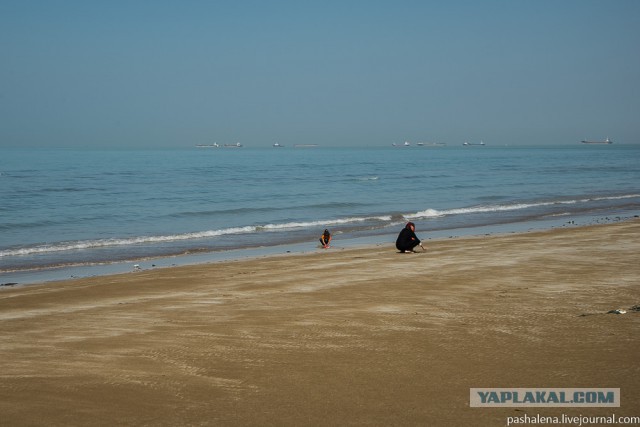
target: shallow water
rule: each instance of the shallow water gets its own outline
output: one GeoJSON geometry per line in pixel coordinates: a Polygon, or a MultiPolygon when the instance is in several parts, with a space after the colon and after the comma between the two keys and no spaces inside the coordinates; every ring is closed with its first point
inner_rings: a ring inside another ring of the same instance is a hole
{"type": "Polygon", "coordinates": [[[578,145],[562,147],[484,147],[318,148],[309,149],[279,148],[201,149],[138,151],[3,150],[0,163],[0,275],[61,266],[81,266],[175,255],[219,253],[233,250],[305,244],[312,248],[325,227],[331,229],[335,241],[363,238],[387,241],[408,220],[415,222],[419,233],[431,235],[452,230],[611,215],[633,215],[640,212],[640,146],[627,145],[591,146],[578,145]]]}

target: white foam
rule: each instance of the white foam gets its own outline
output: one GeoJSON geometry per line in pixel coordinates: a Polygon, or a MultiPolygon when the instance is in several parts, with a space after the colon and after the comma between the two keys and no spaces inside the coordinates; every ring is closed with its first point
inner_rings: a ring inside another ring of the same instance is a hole
{"type": "Polygon", "coordinates": [[[127,238],[115,238],[67,242],[4,250],[0,251],[0,257],[20,256],[69,251],[146,244],[192,240],[211,238],[227,235],[235,235],[262,232],[273,232],[318,227],[324,227],[369,221],[391,221],[391,216],[375,216],[371,217],[353,217],[320,221],[292,222],[277,224],[269,224],[252,226],[234,227],[224,229],[169,235],[147,236],[139,236],[127,238]]]}
{"type": "Polygon", "coordinates": [[[506,211],[513,211],[545,206],[574,204],[581,203],[586,203],[595,201],[614,200],[636,198],[640,197],[640,194],[631,194],[629,195],[612,196],[589,198],[549,201],[545,202],[529,203],[502,204],[496,205],[486,205],[462,208],[443,210],[428,209],[411,214],[403,215],[407,219],[433,218],[454,215],[481,213],[499,212],[506,211]]]}
{"type": "MultiPolygon", "coordinates": [[[[374,216],[350,217],[325,220],[292,222],[273,224],[255,225],[187,233],[166,235],[148,236],[139,236],[124,238],[116,238],[63,242],[21,248],[7,249],[0,251],[0,257],[21,256],[90,249],[181,241],[213,238],[226,235],[235,235],[265,232],[276,232],[299,229],[320,228],[360,223],[370,221],[382,222],[386,225],[392,225],[393,216],[389,215],[374,216]]],[[[405,219],[410,220],[436,218],[445,216],[520,210],[553,205],[564,205],[597,201],[639,198],[640,194],[625,195],[550,201],[534,203],[524,203],[485,205],[444,210],[428,209],[414,213],[401,215],[405,219]]]]}

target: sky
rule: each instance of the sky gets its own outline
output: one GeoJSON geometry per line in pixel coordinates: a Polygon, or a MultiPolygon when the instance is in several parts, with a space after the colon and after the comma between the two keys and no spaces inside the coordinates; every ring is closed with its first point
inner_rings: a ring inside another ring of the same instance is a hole
{"type": "Polygon", "coordinates": [[[243,1],[0,0],[0,147],[101,148],[181,148],[201,144],[242,142],[246,147],[311,143],[327,146],[385,146],[406,141],[457,144],[483,141],[488,145],[574,144],[583,139],[611,139],[618,144],[640,143],[640,0],[553,0],[417,1],[403,0],[243,1]]]}

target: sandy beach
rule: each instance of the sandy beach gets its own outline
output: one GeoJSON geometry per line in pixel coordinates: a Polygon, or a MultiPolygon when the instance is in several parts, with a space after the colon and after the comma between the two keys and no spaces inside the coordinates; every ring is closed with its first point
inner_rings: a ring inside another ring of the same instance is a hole
{"type": "Polygon", "coordinates": [[[0,426],[164,425],[169,426],[299,426],[360,425],[503,426],[509,416],[533,415],[640,416],[640,312],[629,309],[640,304],[640,223],[638,219],[610,224],[503,235],[426,241],[427,253],[399,254],[391,244],[355,249],[333,249],[305,254],[147,270],[118,275],[0,289],[0,426]],[[469,388],[556,387],[620,388],[620,408],[469,408],[469,388]],[[627,314],[606,313],[622,307],[627,314]]]}

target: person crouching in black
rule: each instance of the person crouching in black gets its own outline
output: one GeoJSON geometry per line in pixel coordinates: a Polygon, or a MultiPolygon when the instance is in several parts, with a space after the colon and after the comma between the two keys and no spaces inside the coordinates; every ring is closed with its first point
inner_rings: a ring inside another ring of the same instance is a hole
{"type": "Polygon", "coordinates": [[[408,222],[405,227],[405,228],[401,230],[396,241],[396,247],[401,253],[410,252],[415,252],[414,248],[419,245],[424,251],[425,249],[421,242],[418,238],[415,233],[415,226],[413,222],[408,222]]]}

